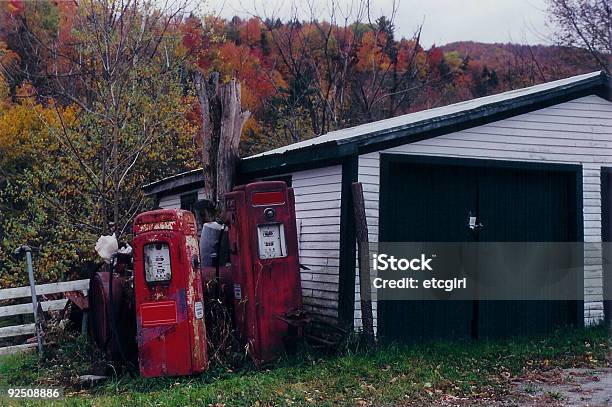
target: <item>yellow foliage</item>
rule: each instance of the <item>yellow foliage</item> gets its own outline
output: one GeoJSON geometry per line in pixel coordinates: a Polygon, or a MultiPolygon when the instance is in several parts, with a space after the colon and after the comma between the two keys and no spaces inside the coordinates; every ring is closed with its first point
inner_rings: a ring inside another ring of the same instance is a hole
{"type": "Polygon", "coordinates": [[[253,134],[259,134],[262,130],[260,125],[256,119],[252,116],[250,116],[245,123],[243,129],[241,138],[244,140],[244,139],[248,139],[249,136],[253,134]]]}
{"type": "Polygon", "coordinates": [[[57,135],[65,128],[69,129],[78,124],[78,111],[77,107],[56,108],[53,103],[46,107],[34,102],[31,98],[22,99],[21,103],[6,106],[0,110],[0,165],[28,160],[35,158],[37,154],[51,154],[59,148],[57,135]]]}
{"type": "Polygon", "coordinates": [[[3,74],[0,74],[0,109],[3,109],[3,107],[10,94],[10,91],[9,86],[3,74]]]}

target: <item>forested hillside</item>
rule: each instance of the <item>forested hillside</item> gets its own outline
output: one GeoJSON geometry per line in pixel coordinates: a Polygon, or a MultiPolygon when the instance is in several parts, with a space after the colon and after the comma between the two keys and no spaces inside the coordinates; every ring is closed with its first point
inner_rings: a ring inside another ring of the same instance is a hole
{"type": "Polygon", "coordinates": [[[198,152],[201,145],[200,114],[192,83],[193,72],[218,72],[222,82],[234,77],[242,83],[242,103],[252,114],[243,131],[241,149],[243,156],[315,136],[329,131],[595,70],[586,52],[577,48],[460,42],[424,49],[419,42],[423,26],[410,38],[397,38],[394,22],[382,16],[371,22],[282,21],[259,18],[225,20],[215,17],[186,14],[180,6],[161,10],[141,2],[88,0],[80,2],[11,0],[0,3],[0,286],[23,284],[26,280],[10,254],[18,244],[28,243],[36,248],[36,268],[43,281],[66,278],[74,267],[93,257],[93,243],[99,234],[114,231],[123,238],[129,235],[132,216],[152,205],[141,196],[140,185],[198,166],[198,152]]]}
{"type": "Polygon", "coordinates": [[[477,62],[488,69],[496,71],[507,88],[518,88],[538,82],[544,82],[560,78],[564,78],[578,74],[595,71],[600,69],[592,59],[588,51],[572,47],[536,45],[507,44],[487,44],[472,42],[453,42],[440,47],[445,54],[456,53],[463,58],[468,58],[477,62]]]}

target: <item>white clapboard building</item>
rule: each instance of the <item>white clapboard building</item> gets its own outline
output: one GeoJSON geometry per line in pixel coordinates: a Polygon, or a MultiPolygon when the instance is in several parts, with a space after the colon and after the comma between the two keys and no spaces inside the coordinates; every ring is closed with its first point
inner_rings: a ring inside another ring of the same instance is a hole
{"type": "MultiPolygon", "coordinates": [[[[314,313],[334,321],[360,326],[359,288],[356,273],[355,224],[352,211],[351,182],[363,183],[368,228],[370,241],[458,241],[457,231],[467,228],[469,213],[479,212],[490,241],[574,241],[599,244],[610,237],[610,182],[607,174],[612,167],[612,107],[609,78],[603,73],[595,72],[340,130],[243,159],[240,165],[240,180],[283,179],[290,183],[295,192],[301,263],[309,268],[301,273],[304,304],[314,313]]],[[[379,332],[395,338],[457,335],[462,329],[452,325],[467,323],[472,316],[461,316],[467,309],[457,306],[455,311],[426,304],[409,305],[380,303],[374,309],[379,332]],[[401,332],[391,326],[404,325],[401,332]]],[[[524,305],[520,312],[537,315],[537,321],[524,320],[524,324],[555,323],[594,323],[604,318],[605,256],[591,245],[584,255],[583,300],[572,306],[546,307],[548,314],[536,310],[540,304],[524,305]]],[[[144,186],[145,194],[156,197],[159,207],[191,209],[200,197],[204,181],[201,169],[163,179],[144,186]]],[[[500,315],[488,315],[483,321],[508,318],[513,309],[504,308],[500,315]]]]}

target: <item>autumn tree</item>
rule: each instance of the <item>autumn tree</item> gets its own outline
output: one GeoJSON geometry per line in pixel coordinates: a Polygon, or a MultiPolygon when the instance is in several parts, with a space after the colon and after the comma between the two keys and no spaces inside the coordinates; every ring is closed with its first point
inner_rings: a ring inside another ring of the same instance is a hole
{"type": "Polygon", "coordinates": [[[360,118],[359,122],[368,122],[392,117],[405,112],[414,104],[414,97],[429,80],[428,71],[422,69],[427,59],[427,55],[422,49],[420,43],[420,26],[411,39],[395,40],[394,27],[392,19],[380,17],[374,24],[370,24],[361,38],[355,69],[355,77],[351,84],[353,99],[360,110],[352,114],[360,118]]]}
{"type": "Polygon", "coordinates": [[[74,195],[70,192],[80,186],[72,181],[78,179],[79,170],[62,153],[62,147],[52,133],[62,131],[56,112],[61,111],[65,128],[73,130],[79,127],[79,109],[73,106],[68,107],[42,106],[32,98],[20,97],[18,104],[5,101],[0,111],[0,166],[5,177],[0,182],[0,287],[22,285],[27,282],[27,277],[23,272],[23,264],[12,257],[12,251],[25,242],[37,249],[36,262],[38,281],[56,281],[69,271],[70,265],[82,259],[80,250],[88,239],[93,238],[89,222],[91,213],[86,206],[86,200],[79,198],[83,195],[74,195]]]}
{"type": "Polygon", "coordinates": [[[608,0],[548,0],[548,9],[551,21],[558,27],[557,37],[560,43],[566,45],[580,47],[587,49],[600,68],[610,74],[611,70],[612,48],[612,3],[608,0]]]}
{"type": "Polygon", "coordinates": [[[279,71],[285,80],[284,85],[277,87],[277,93],[283,97],[271,99],[267,105],[273,114],[275,109],[285,131],[289,134],[288,142],[293,142],[341,128],[391,117],[408,112],[414,105],[415,97],[431,79],[425,67],[427,56],[420,44],[421,27],[417,27],[412,38],[395,39],[394,10],[389,17],[371,18],[368,0],[353,2],[351,10],[344,10],[335,3],[328,7],[329,15],[326,21],[320,21],[314,9],[310,9],[310,19],[301,21],[295,13],[287,23],[279,25],[276,19],[269,16],[261,16],[274,60],[274,68],[279,71]]]}
{"type": "MultiPolygon", "coordinates": [[[[114,232],[120,235],[126,232],[133,216],[143,208],[143,197],[139,190],[144,178],[135,176],[138,165],[151,165],[143,161],[160,141],[177,134],[181,129],[176,122],[181,120],[182,113],[181,102],[183,91],[180,81],[181,56],[176,52],[180,37],[174,33],[185,7],[184,3],[167,3],[157,7],[159,3],[135,0],[89,0],[78,3],[71,16],[70,26],[66,33],[61,25],[51,28],[54,35],[41,36],[40,24],[31,23],[38,13],[29,13],[27,7],[23,15],[13,17],[14,31],[19,34],[26,50],[36,50],[40,60],[36,68],[37,77],[44,71],[44,86],[35,87],[38,99],[46,103],[51,96],[57,101],[77,105],[84,115],[82,128],[76,133],[63,126],[57,137],[64,149],[78,165],[86,181],[84,188],[74,192],[88,194],[91,204],[97,207],[98,218],[94,222],[102,233],[114,232]]],[[[61,110],[56,110],[60,124],[64,122],[61,110]]],[[[159,171],[150,171],[153,177],[166,175],[159,171]]],[[[162,159],[150,155],[148,159],[162,159]]]]}
{"type": "Polygon", "coordinates": [[[365,6],[366,2],[360,1],[349,14],[341,14],[339,8],[331,7],[329,21],[319,21],[311,8],[310,20],[302,23],[296,14],[286,24],[278,25],[273,17],[261,18],[275,58],[274,62],[276,69],[285,77],[285,86],[277,88],[278,93],[285,95],[282,103],[272,106],[283,112],[284,127],[290,136],[289,142],[294,142],[309,136],[321,134],[347,125],[345,113],[347,109],[349,97],[349,85],[355,63],[359,42],[358,30],[366,12],[365,6]]]}

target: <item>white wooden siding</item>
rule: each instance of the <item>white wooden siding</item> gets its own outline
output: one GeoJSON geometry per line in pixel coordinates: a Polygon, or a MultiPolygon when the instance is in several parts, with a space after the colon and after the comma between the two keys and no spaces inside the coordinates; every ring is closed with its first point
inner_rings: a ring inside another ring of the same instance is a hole
{"type": "Polygon", "coordinates": [[[160,198],[159,203],[159,207],[163,209],[180,209],[180,195],[178,194],[174,194],[172,195],[167,195],[160,198]]]}
{"type": "MultiPolygon", "coordinates": [[[[456,157],[575,164],[583,165],[583,187],[584,241],[597,244],[601,242],[601,213],[600,178],[601,166],[612,166],[612,103],[596,96],[589,96],[485,125],[446,135],[360,156],[358,173],[359,179],[364,185],[364,190],[370,241],[378,242],[378,217],[380,161],[380,153],[386,153],[456,157]]],[[[603,319],[603,278],[601,250],[585,250],[584,317],[586,325],[603,319]]],[[[355,324],[360,327],[359,287],[356,283],[357,299],[355,313],[355,324]]]]}
{"type": "Polygon", "coordinates": [[[159,203],[159,207],[163,209],[180,209],[181,205],[180,196],[188,194],[198,191],[198,200],[202,200],[204,195],[203,187],[198,189],[184,192],[178,194],[174,194],[168,195],[161,197],[159,203]]]}
{"type": "Polygon", "coordinates": [[[304,305],[306,309],[324,319],[336,321],[338,313],[339,270],[340,246],[340,215],[342,167],[337,165],[292,173],[292,185],[295,194],[296,210],[296,217],[298,229],[298,241],[301,263],[311,270],[301,270],[303,298],[304,305]]]}

